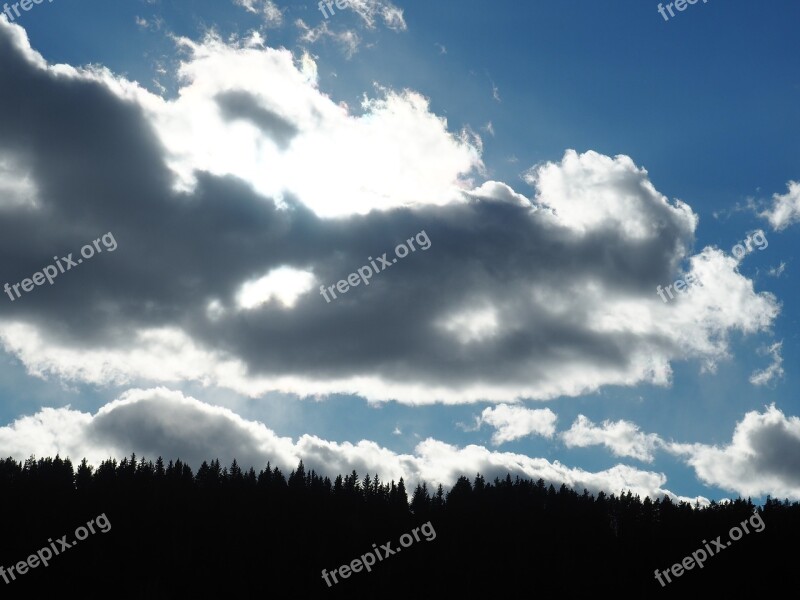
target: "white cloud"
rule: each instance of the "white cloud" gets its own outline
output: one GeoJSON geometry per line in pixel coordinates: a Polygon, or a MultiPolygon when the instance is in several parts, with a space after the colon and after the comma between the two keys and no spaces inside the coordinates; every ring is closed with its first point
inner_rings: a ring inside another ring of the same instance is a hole
{"type": "Polygon", "coordinates": [[[529,208],[533,206],[530,201],[523,195],[518,193],[508,185],[502,182],[490,180],[483,183],[475,189],[464,192],[465,196],[477,200],[488,200],[507,203],[529,208]]]}
{"type": "Polygon", "coordinates": [[[281,9],[279,9],[275,2],[268,0],[264,0],[263,12],[265,21],[268,26],[275,27],[280,26],[283,21],[283,17],[281,9]]]}
{"type": "Polygon", "coordinates": [[[779,278],[785,271],[786,267],[786,263],[782,260],[777,267],[771,267],[768,271],[768,275],[774,277],[779,278]]]}
{"type": "Polygon", "coordinates": [[[242,467],[263,468],[269,460],[287,473],[302,459],[306,467],[330,476],[351,471],[378,473],[384,480],[404,478],[409,489],[424,480],[431,486],[450,487],[460,475],[474,476],[478,471],[489,480],[510,474],[535,479],[542,478],[558,487],[562,483],[576,489],[619,494],[629,490],[641,496],[660,497],[666,494],[676,499],[696,500],[677,496],[662,487],[667,481],[665,475],[621,465],[600,472],[592,472],[518,454],[493,452],[483,447],[472,445],[461,448],[429,438],[419,443],[412,454],[398,454],[371,441],[336,443],[311,435],[303,435],[295,441],[278,435],[262,423],[243,419],[229,409],[209,405],[175,391],[158,388],[130,390],[92,415],[69,408],[45,408],[32,416],[21,417],[8,426],[0,428],[0,455],[24,460],[30,456],[53,456],[57,453],[78,462],[84,457],[95,465],[110,457],[122,458],[133,453],[153,459],[160,454],[166,459],[182,458],[196,470],[202,461],[217,458],[229,464],[235,457],[242,467]]]}
{"type": "Polygon", "coordinates": [[[781,353],[782,346],[782,342],[777,342],[766,348],[761,350],[761,354],[769,354],[772,358],[772,363],[766,368],[762,370],[758,370],[753,372],[750,377],[750,383],[757,386],[767,385],[777,379],[780,379],[784,374],[784,370],[782,366],[783,360],[781,353]]]}
{"type": "Polygon", "coordinates": [[[337,32],[331,29],[326,21],[315,27],[310,27],[301,19],[295,20],[295,26],[301,31],[300,40],[304,42],[313,44],[322,39],[329,38],[339,45],[348,59],[352,58],[358,51],[361,42],[361,38],[355,31],[346,29],[337,32]]]}
{"type": "Polygon", "coordinates": [[[619,229],[632,239],[646,239],[658,235],[667,215],[680,221],[683,226],[693,232],[698,222],[698,217],[686,203],[677,200],[674,206],[669,203],[668,199],[657,191],[647,177],[647,171],[636,166],[630,157],[619,155],[613,158],[591,151],[581,154],[568,150],[560,163],[550,162],[532,168],[525,172],[524,179],[538,190],[536,201],[555,210],[561,222],[580,233],[588,233],[604,226],[612,226],[619,229]]]}
{"type": "Polygon", "coordinates": [[[771,208],[760,213],[761,217],[767,219],[770,223],[774,230],[779,231],[784,229],[794,223],[800,222],[800,181],[790,181],[786,184],[788,189],[787,193],[782,195],[777,193],[773,194],[773,203],[771,208]]]}
{"type": "Polygon", "coordinates": [[[310,290],[315,282],[313,273],[287,267],[280,267],[272,270],[264,276],[252,281],[245,282],[237,295],[237,301],[239,306],[244,309],[253,309],[273,299],[280,301],[287,308],[292,308],[299,297],[310,290]]]}
{"type": "Polygon", "coordinates": [[[379,17],[387,28],[397,31],[403,31],[407,30],[407,25],[404,19],[403,10],[398,7],[388,0],[347,0],[349,6],[363,21],[366,27],[373,29],[379,17]]]}
{"type": "Polygon", "coordinates": [[[500,94],[499,93],[499,88],[494,84],[496,83],[492,82],[492,95],[494,100],[498,102],[501,102],[500,94]]]}
{"type": "Polygon", "coordinates": [[[654,458],[654,451],[663,444],[657,434],[648,434],[641,432],[636,424],[623,420],[613,422],[609,420],[604,421],[599,427],[583,415],[579,415],[572,425],[570,429],[560,434],[567,447],[587,447],[595,445],[602,445],[610,449],[615,456],[633,458],[647,462],[652,462],[654,458]]]}
{"type": "Polygon", "coordinates": [[[469,141],[447,131],[447,120],[430,113],[428,100],[416,92],[379,90],[379,97],[362,99],[361,115],[353,115],[319,91],[307,73],[317,71],[309,54],[303,54],[300,69],[287,50],[232,47],[212,37],[200,45],[185,39],[180,42],[192,55],[179,69],[183,86],[176,101],[150,101],[151,116],[170,155],[170,164],[176,175],[176,185],[183,190],[193,190],[198,172],[237,176],[251,183],[263,196],[278,197],[291,193],[320,216],[332,217],[427,203],[443,204],[458,200],[471,181],[470,174],[483,166],[478,151],[469,141]],[[284,145],[276,144],[273,132],[264,130],[247,121],[225,119],[218,105],[219,95],[235,88],[260,110],[282,124],[287,133],[284,145]]]}
{"type": "Polygon", "coordinates": [[[723,446],[700,444],[671,444],[667,446],[672,452],[681,456],[694,468],[699,478],[705,482],[745,496],[761,496],[769,494],[778,498],[800,499],[800,418],[793,416],[788,417],[773,404],[762,413],[751,411],[737,424],[730,444],[723,446]]]}
{"type": "Polygon", "coordinates": [[[242,7],[249,12],[256,14],[260,13],[263,15],[265,23],[268,27],[280,27],[283,23],[283,12],[273,0],[234,0],[234,4],[242,7]]]}
{"type": "Polygon", "coordinates": [[[501,405],[484,409],[478,421],[479,424],[486,423],[495,428],[492,438],[492,444],[497,445],[533,434],[540,435],[547,438],[552,438],[555,432],[556,415],[551,409],[529,409],[524,407],[501,404],[501,405]]]}
{"type": "Polygon", "coordinates": [[[254,13],[258,13],[258,6],[262,0],[234,0],[234,4],[242,7],[249,12],[254,13]]]}

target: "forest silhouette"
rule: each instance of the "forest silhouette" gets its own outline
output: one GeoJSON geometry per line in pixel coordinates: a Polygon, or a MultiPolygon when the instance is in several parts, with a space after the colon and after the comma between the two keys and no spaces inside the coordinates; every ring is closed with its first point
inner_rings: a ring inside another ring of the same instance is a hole
{"type": "Polygon", "coordinates": [[[133,455],[122,460],[105,460],[95,468],[84,460],[75,468],[69,459],[32,457],[25,461],[0,460],[0,565],[10,567],[65,534],[73,541],[75,528],[104,513],[113,527],[108,533],[91,535],[73,548],[8,583],[0,580],[3,598],[38,598],[71,590],[83,598],[252,598],[395,597],[448,598],[454,595],[527,598],[546,592],[575,597],[595,592],[639,593],[669,597],[694,592],[775,591],[794,578],[800,504],[768,498],[762,507],[742,498],[703,507],[669,499],[587,492],[521,478],[460,477],[449,491],[422,483],[407,491],[404,480],[386,482],[373,475],[353,472],[330,479],[300,464],[287,475],[269,463],[259,471],[213,460],[194,471],[181,460],[144,460],[133,455]],[[761,533],[752,532],[663,588],[654,577],[655,569],[664,570],[720,535],[726,541],[730,529],[752,515],[758,509],[766,526],[761,533]],[[355,573],[329,589],[321,577],[322,569],[334,570],[389,540],[396,549],[399,537],[430,520],[437,539],[417,542],[365,572],[355,573]]]}

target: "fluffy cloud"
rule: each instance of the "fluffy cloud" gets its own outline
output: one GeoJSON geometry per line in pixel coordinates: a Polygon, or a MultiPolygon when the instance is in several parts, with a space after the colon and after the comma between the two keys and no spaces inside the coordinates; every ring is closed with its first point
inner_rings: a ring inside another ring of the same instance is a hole
{"type": "Polygon", "coordinates": [[[484,409],[478,421],[479,424],[486,423],[495,428],[492,438],[492,443],[497,445],[533,434],[539,435],[549,438],[554,436],[557,417],[551,409],[529,409],[524,407],[502,404],[496,407],[484,409]]]}
{"type": "Polygon", "coordinates": [[[629,457],[648,462],[652,462],[654,458],[654,450],[663,444],[660,438],[655,434],[647,434],[640,431],[637,425],[629,421],[621,420],[613,422],[606,419],[599,427],[583,415],[579,415],[570,428],[561,434],[564,443],[569,447],[586,447],[596,445],[602,445],[608,448],[615,456],[624,457],[629,457]]]}
{"type": "Polygon", "coordinates": [[[228,409],[209,405],[165,388],[129,390],[118,399],[100,408],[94,415],[66,408],[45,408],[34,415],[20,418],[10,425],[0,428],[0,455],[23,460],[29,456],[68,456],[76,462],[84,457],[95,465],[109,457],[122,458],[134,451],[138,456],[180,458],[196,469],[202,461],[217,458],[228,465],[235,457],[242,467],[263,468],[268,461],[288,472],[302,459],[307,467],[330,476],[355,470],[361,474],[378,473],[385,480],[404,478],[410,488],[422,481],[449,488],[460,475],[474,476],[478,471],[489,480],[507,475],[544,479],[558,487],[562,482],[580,492],[585,488],[592,492],[621,493],[629,490],[641,496],[662,497],[665,493],[675,499],[696,500],[676,496],[664,488],[666,477],[662,474],[640,470],[622,465],[594,473],[538,458],[518,454],[492,452],[483,447],[472,445],[461,448],[429,438],[419,443],[412,454],[398,454],[371,441],[336,443],[305,434],[296,440],[278,436],[262,423],[245,420],[228,409]]]}
{"type": "Polygon", "coordinates": [[[768,494],[781,498],[800,499],[800,418],[793,416],[788,417],[772,404],[762,413],[755,411],[748,412],[736,426],[731,442],[723,447],[703,444],[669,444],[669,449],[674,453],[684,457],[687,463],[693,467],[701,480],[745,496],[760,496],[768,494]]]}
{"type": "Polygon", "coordinates": [[[531,200],[500,181],[474,181],[483,171],[479,138],[469,130],[453,131],[418,92],[380,90],[354,111],[318,90],[313,59],[256,44],[227,44],[212,37],[200,43],[179,39],[186,56],[179,69],[180,94],[163,99],[104,69],[49,65],[30,46],[21,27],[0,22],[0,103],[1,177],[13,170],[11,201],[0,203],[4,229],[0,242],[4,281],[18,282],[109,230],[120,246],[14,302],[0,301],[0,343],[34,374],[99,384],[148,385],[195,381],[258,396],[272,389],[304,395],[347,393],[378,401],[463,403],[579,395],[609,385],[670,384],[672,360],[696,359],[710,368],[727,356],[729,335],[767,330],[779,312],[778,302],[737,271],[738,262],[713,248],[691,255],[697,217],[687,204],[664,198],[630,157],[571,151],[526,172],[531,200]],[[424,229],[433,247],[408,256],[379,277],[328,304],[317,292],[319,285],[331,285],[424,229]],[[654,289],[676,279],[685,266],[703,283],[671,303],[662,303],[654,289]]]}
{"type": "Polygon", "coordinates": [[[433,203],[442,204],[456,200],[471,181],[471,171],[484,168],[477,150],[464,137],[448,132],[446,120],[430,113],[428,100],[416,92],[381,90],[376,98],[364,97],[357,115],[348,106],[337,104],[317,89],[315,81],[308,76],[317,71],[307,54],[299,68],[289,51],[269,48],[231,46],[212,36],[200,44],[184,38],[178,41],[189,57],[178,70],[183,84],[179,98],[171,102],[153,98],[146,103],[160,139],[169,152],[167,161],[177,178],[176,186],[183,191],[196,190],[197,174],[204,171],[219,176],[232,175],[249,182],[263,196],[273,198],[291,195],[322,217],[366,214],[373,209],[385,209],[433,203]],[[255,71],[261,74],[256,80],[249,75],[255,71]]]}
{"type": "Polygon", "coordinates": [[[773,228],[778,231],[782,230],[791,225],[800,221],[800,182],[796,181],[790,181],[786,184],[788,189],[787,193],[782,195],[777,193],[773,194],[773,202],[772,207],[759,214],[760,216],[768,220],[773,228]]]}

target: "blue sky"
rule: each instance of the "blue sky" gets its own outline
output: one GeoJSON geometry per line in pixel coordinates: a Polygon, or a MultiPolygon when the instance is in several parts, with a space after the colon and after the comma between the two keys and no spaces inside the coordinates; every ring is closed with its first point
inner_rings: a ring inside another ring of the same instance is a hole
{"type": "Polygon", "coordinates": [[[665,21],[654,2],[399,2],[360,0],[326,18],[314,3],[157,0],[118,4],[54,0],[26,11],[14,24],[0,23],[4,68],[0,78],[0,176],[3,282],[14,283],[106,231],[118,232],[119,248],[0,308],[0,452],[5,455],[166,453],[291,464],[297,459],[332,473],[353,468],[449,485],[458,472],[517,473],[595,489],[718,499],[740,495],[800,498],[800,474],[790,455],[800,450],[800,406],[796,397],[797,323],[796,235],[800,212],[800,87],[797,3],[698,2],[665,21]],[[327,304],[315,292],[425,228],[432,248],[411,254],[389,272],[327,304]],[[288,264],[298,278],[277,280],[290,301],[264,283],[254,309],[233,306],[242,284],[288,264]],[[663,304],[655,292],[691,270],[705,285],[663,304]],[[737,261],[731,249],[759,231],[763,241],[737,261]],[[52,155],[48,145],[75,149],[74,157],[52,155]],[[77,70],[61,76],[53,65],[70,65],[77,70]],[[50,67],[30,59],[37,51],[50,67]]]}

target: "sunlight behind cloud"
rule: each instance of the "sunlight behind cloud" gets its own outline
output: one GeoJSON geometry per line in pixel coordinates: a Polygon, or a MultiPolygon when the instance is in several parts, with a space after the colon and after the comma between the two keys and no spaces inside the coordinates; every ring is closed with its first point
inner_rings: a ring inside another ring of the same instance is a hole
{"type": "Polygon", "coordinates": [[[244,283],[237,295],[237,302],[239,307],[246,310],[250,310],[274,299],[280,302],[287,308],[293,307],[297,299],[312,288],[314,281],[313,273],[287,267],[280,267],[272,270],[263,277],[244,283]]]}

